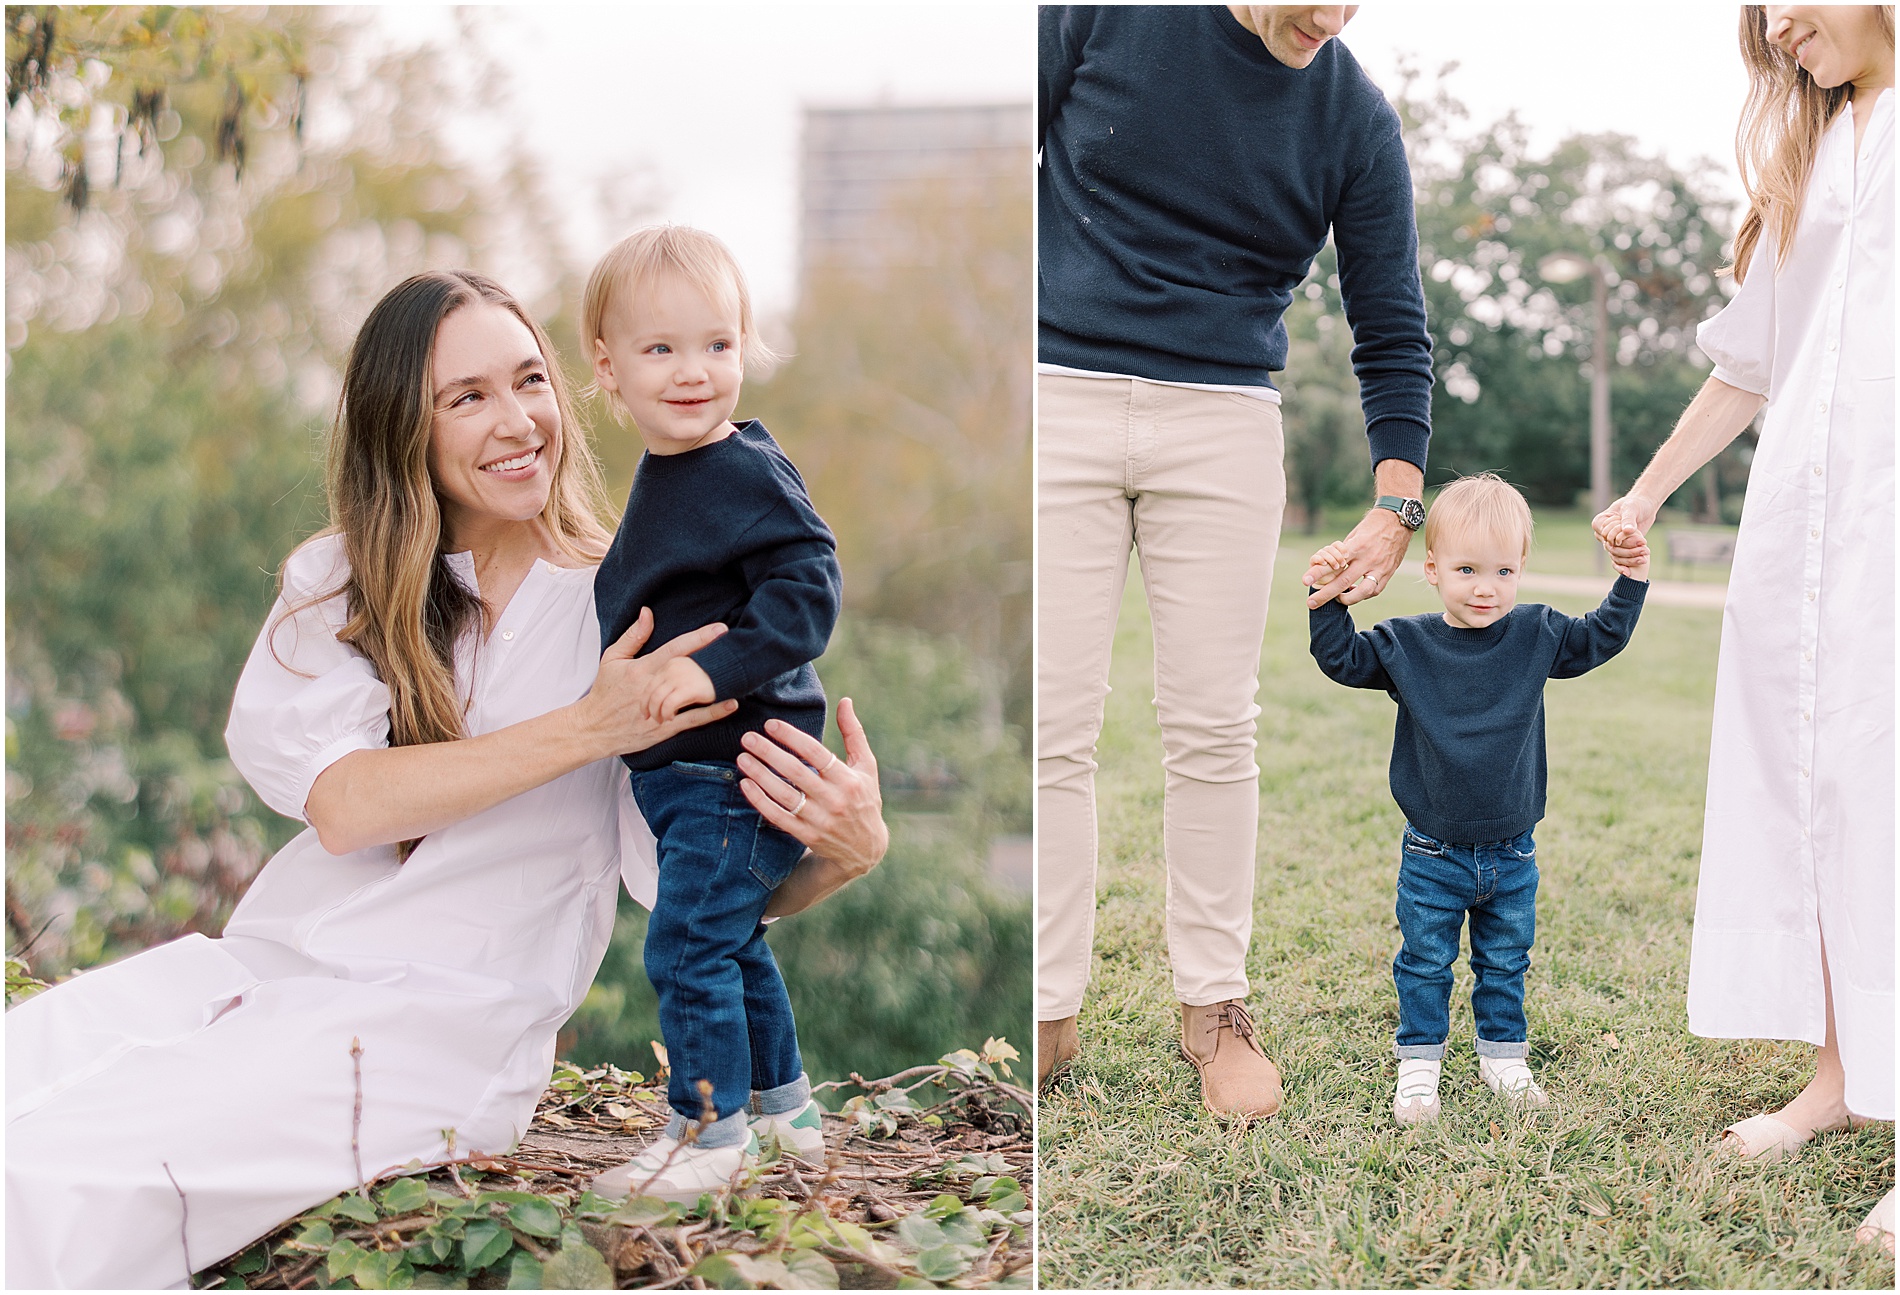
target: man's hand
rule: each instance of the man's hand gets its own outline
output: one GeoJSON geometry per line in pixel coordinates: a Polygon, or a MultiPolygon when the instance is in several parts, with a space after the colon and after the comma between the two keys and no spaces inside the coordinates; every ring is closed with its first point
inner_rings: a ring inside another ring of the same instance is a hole
{"type": "Polygon", "coordinates": [[[667,662],[655,676],[648,697],[648,716],[654,723],[663,723],[672,719],[687,707],[710,704],[716,700],[716,693],[710,678],[702,668],[688,656],[679,656],[667,662]]]}
{"type": "MultiPolygon", "coordinates": [[[[1306,602],[1310,610],[1336,598],[1346,607],[1382,592],[1404,558],[1413,534],[1392,510],[1374,507],[1345,539],[1320,551],[1329,555],[1328,564],[1311,563],[1301,582],[1312,590],[1306,602]]],[[[1422,492],[1423,473],[1419,467],[1403,460],[1387,459],[1375,466],[1375,487],[1378,493],[1416,499],[1422,492]]]]}

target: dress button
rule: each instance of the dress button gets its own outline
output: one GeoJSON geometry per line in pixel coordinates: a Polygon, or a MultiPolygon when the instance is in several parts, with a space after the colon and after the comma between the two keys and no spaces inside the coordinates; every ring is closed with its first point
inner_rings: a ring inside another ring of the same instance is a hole
{"type": "Polygon", "coordinates": [[[1802,717],[1804,721],[1811,721],[1811,711],[1804,710],[1802,713],[1802,717]]]}
{"type": "Polygon", "coordinates": [[[1810,777],[1810,772],[1806,767],[1801,770],[1801,777],[1806,778],[1810,777]]]}
{"type": "Polygon", "coordinates": [[[1817,476],[1822,475],[1823,470],[1820,465],[1813,466],[1813,474],[1817,476]]]}
{"type": "Polygon", "coordinates": [[[1812,662],[1813,658],[1813,654],[1812,650],[1804,650],[1803,655],[1803,662],[1812,662]]]}
{"type": "Polygon", "coordinates": [[[514,636],[514,630],[504,630],[501,637],[505,640],[512,640],[514,636]]]}
{"type": "Polygon", "coordinates": [[[1810,602],[1815,601],[1816,593],[1813,589],[1806,592],[1806,600],[1810,602]]]}
{"type": "Polygon", "coordinates": [[[1819,538],[1821,533],[1818,528],[1811,528],[1810,533],[1810,538],[1819,538]]]}
{"type": "Polygon", "coordinates": [[[1819,412],[1823,414],[1827,413],[1828,406],[1826,402],[1820,402],[1819,407],[1819,412]]]}

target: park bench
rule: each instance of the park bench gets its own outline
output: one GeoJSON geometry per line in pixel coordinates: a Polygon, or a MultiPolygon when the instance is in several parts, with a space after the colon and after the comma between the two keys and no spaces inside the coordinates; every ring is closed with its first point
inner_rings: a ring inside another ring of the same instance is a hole
{"type": "Polygon", "coordinates": [[[1735,545],[1735,533],[1727,530],[1708,530],[1673,527],[1667,532],[1667,553],[1670,564],[1703,565],[1728,565],[1733,561],[1735,545]]]}

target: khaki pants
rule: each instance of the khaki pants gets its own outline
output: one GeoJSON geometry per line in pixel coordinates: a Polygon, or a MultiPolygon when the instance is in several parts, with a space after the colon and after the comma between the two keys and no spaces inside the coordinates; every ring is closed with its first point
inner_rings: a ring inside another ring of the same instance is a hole
{"type": "Polygon", "coordinates": [[[1143,382],[1043,375],[1038,379],[1038,1020],[1059,1019],[1077,1013],[1088,979],[1095,907],[1096,823],[1093,785],[1114,633],[1131,546],[1137,551],[1153,621],[1156,703],[1163,739],[1167,937],[1177,999],[1202,1006],[1246,995],[1245,959],[1250,939],[1258,809],[1258,768],[1254,760],[1259,658],[1285,495],[1279,406],[1243,395],[1162,386],[1143,382]]]}

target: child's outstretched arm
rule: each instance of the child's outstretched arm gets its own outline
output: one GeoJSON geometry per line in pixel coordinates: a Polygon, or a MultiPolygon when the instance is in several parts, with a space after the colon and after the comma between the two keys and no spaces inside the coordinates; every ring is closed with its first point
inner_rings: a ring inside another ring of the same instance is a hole
{"type": "Polygon", "coordinates": [[[1629,641],[1641,611],[1648,586],[1646,581],[1625,575],[1619,578],[1596,610],[1582,617],[1572,618],[1548,608],[1545,614],[1557,622],[1562,637],[1550,674],[1551,678],[1571,678],[1583,674],[1615,656],[1629,641]]]}
{"type": "Polygon", "coordinates": [[[1349,686],[1390,691],[1393,684],[1380,661],[1370,634],[1356,632],[1348,609],[1336,599],[1309,610],[1310,651],[1323,673],[1336,682],[1349,686]]]}

